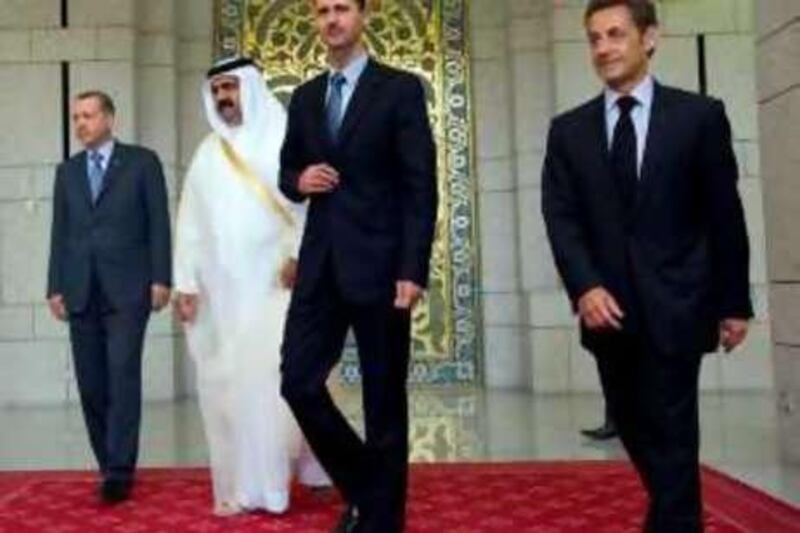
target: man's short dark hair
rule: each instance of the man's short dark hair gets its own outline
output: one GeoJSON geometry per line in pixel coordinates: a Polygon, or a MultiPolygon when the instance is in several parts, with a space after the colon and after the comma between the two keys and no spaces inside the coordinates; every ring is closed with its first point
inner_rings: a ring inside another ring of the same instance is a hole
{"type": "MultiPolygon", "coordinates": [[[[367,7],[367,0],[354,0],[355,3],[361,12],[365,11],[367,7]]],[[[310,0],[311,4],[314,5],[316,4],[316,0],[310,0]]]]}
{"type": "Polygon", "coordinates": [[[654,3],[650,0],[590,0],[586,8],[584,16],[584,22],[587,23],[592,16],[599,11],[610,8],[619,6],[628,8],[629,11],[637,28],[643,33],[649,28],[658,25],[656,9],[654,3]]]}
{"type": "Polygon", "coordinates": [[[98,100],[99,103],[103,112],[108,115],[115,115],[116,109],[113,99],[105,92],[98,90],[90,90],[79,93],[77,96],[77,100],[84,100],[93,98],[98,100]]]}

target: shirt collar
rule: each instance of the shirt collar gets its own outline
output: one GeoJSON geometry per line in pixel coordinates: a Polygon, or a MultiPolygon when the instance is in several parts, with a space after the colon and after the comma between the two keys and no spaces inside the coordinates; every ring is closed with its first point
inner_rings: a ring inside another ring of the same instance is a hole
{"type": "Polygon", "coordinates": [[[109,162],[115,143],[115,139],[111,138],[98,147],[94,149],[87,150],[90,154],[96,152],[102,155],[102,164],[105,166],[109,162]]]}
{"type": "MultiPolygon", "coordinates": [[[[653,76],[649,74],[628,94],[634,97],[641,106],[646,109],[650,108],[653,99],[655,82],[653,76]]],[[[616,106],[617,100],[625,95],[607,87],[604,91],[605,105],[606,112],[610,112],[616,106]]]]}
{"type": "MultiPolygon", "coordinates": [[[[345,77],[347,85],[352,87],[356,85],[360,77],[368,63],[369,56],[365,51],[353,58],[352,58],[348,64],[339,72],[345,77]]],[[[332,74],[338,71],[331,68],[330,73],[332,74]]]]}

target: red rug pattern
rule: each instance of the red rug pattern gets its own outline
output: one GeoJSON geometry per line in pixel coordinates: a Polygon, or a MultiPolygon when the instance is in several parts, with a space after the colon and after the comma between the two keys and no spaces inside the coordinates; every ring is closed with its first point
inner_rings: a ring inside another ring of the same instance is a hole
{"type": "MultiPolygon", "coordinates": [[[[619,462],[526,463],[416,465],[412,467],[408,516],[408,533],[522,533],[632,533],[640,531],[646,500],[636,476],[627,464],[619,462]]],[[[46,532],[51,533],[160,533],[261,532],[308,533],[329,531],[340,510],[341,503],[332,495],[320,496],[299,488],[294,491],[291,512],[281,516],[256,513],[221,520],[210,515],[211,498],[209,476],[206,469],[151,469],[140,472],[133,499],[112,509],[97,502],[95,475],[81,472],[34,472],[0,473],[0,533],[46,532]]],[[[800,533],[800,510],[708,468],[703,469],[707,533],[800,533]]]]}

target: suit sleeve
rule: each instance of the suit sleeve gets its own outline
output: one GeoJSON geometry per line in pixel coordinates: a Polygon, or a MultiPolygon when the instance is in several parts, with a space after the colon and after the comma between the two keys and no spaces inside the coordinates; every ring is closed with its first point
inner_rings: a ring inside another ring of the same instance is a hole
{"type": "Polygon", "coordinates": [[[171,286],[171,253],[171,234],[166,184],[160,160],[155,154],[149,154],[146,165],[144,178],[146,190],[145,199],[148,222],[150,254],[151,258],[151,283],[171,286]]]}
{"type": "Polygon", "coordinates": [[[63,253],[67,230],[66,225],[66,198],[64,188],[63,167],[59,166],[56,171],[54,187],[52,210],[51,238],[48,271],[48,283],[46,295],[49,298],[57,294],[63,294],[62,281],[62,275],[63,253]]]}
{"type": "Polygon", "coordinates": [[[288,199],[297,203],[305,201],[306,197],[297,188],[299,176],[306,166],[303,151],[302,131],[299,122],[299,114],[300,98],[296,90],[290,101],[288,112],[287,128],[280,155],[280,165],[279,188],[288,199]]]}
{"type": "Polygon", "coordinates": [[[731,128],[721,101],[714,101],[703,123],[701,159],[701,171],[704,178],[706,201],[708,207],[710,240],[715,297],[719,319],[734,318],[746,319],[754,316],[750,294],[749,267],[749,244],[743,208],[737,186],[738,170],[732,147],[731,128]]]}
{"type": "Polygon", "coordinates": [[[438,200],[437,195],[436,160],[436,151],[427,111],[424,90],[420,81],[414,77],[410,77],[408,82],[404,85],[398,109],[398,124],[397,147],[400,162],[402,225],[402,247],[399,279],[413,282],[422,287],[427,287],[431,251],[435,230],[438,200]]]}
{"type": "Polygon", "coordinates": [[[542,211],[548,236],[556,264],[574,309],[582,295],[590,289],[603,285],[602,279],[593,263],[585,227],[582,219],[578,196],[570,170],[565,158],[559,135],[558,123],[554,121],[550,126],[542,178],[542,211]]]}

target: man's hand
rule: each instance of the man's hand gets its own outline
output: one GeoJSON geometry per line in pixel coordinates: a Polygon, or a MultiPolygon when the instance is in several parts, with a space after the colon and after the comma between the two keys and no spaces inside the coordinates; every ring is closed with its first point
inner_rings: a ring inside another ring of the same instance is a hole
{"type": "Polygon", "coordinates": [[[578,310],[580,318],[588,329],[592,330],[613,329],[621,331],[624,314],[620,307],[612,295],[602,287],[596,287],[588,291],[581,296],[578,303],[578,310]]]}
{"type": "Polygon", "coordinates": [[[170,297],[170,288],[160,284],[153,284],[151,287],[151,306],[153,310],[157,312],[161,310],[169,303],[170,297]]]}
{"type": "Polygon", "coordinates": [[[301,194],[306,195],[329,193],[335,189],[339,183],[339,173],[329,165],[325,163],[308,166],[302,173],[298,179],[297,188],[301,194]]]}
{"type": "Polygon", "coordinates": [[[48,300],[48,305],[52,316],[58,320],[63,321],[67,321],[67,316],[66,307],[64,301],[63,295],[59,294],[53,294],[48,300]]]}
{"type": "Polygon", "coordinates": [[[742,319],[731,318],[720,321],[720,343],[726,353],[729,353],[737,347],[743,342],[747,335],[749,327],[749,321],[742,319]]]}
{"type": "Polygon", "coordinates": [[[284,263],[279,273],[279,279],[281,287],[288,290],[292,289],[295,284],[297,276],[297,268],[298,264],[297,260],[293,258],[289,258],[284,263]]]}
{"type": "Polygon", "coordinates": [[[394,302],[394,306],[396,309],[407,310],[411,310],[421,298],[423,294],[423,289],[412,281],[401,280],[401,281],[396,282],[396,297],[394,302]]]}
{"type": "Polygon", "coordinates": [[[180,322],[186,324],[192,324],[196,319],[198,307],[198,298],[196,294],[188,294],[178,292],[173,304],[175,313],[180,322]]]}

